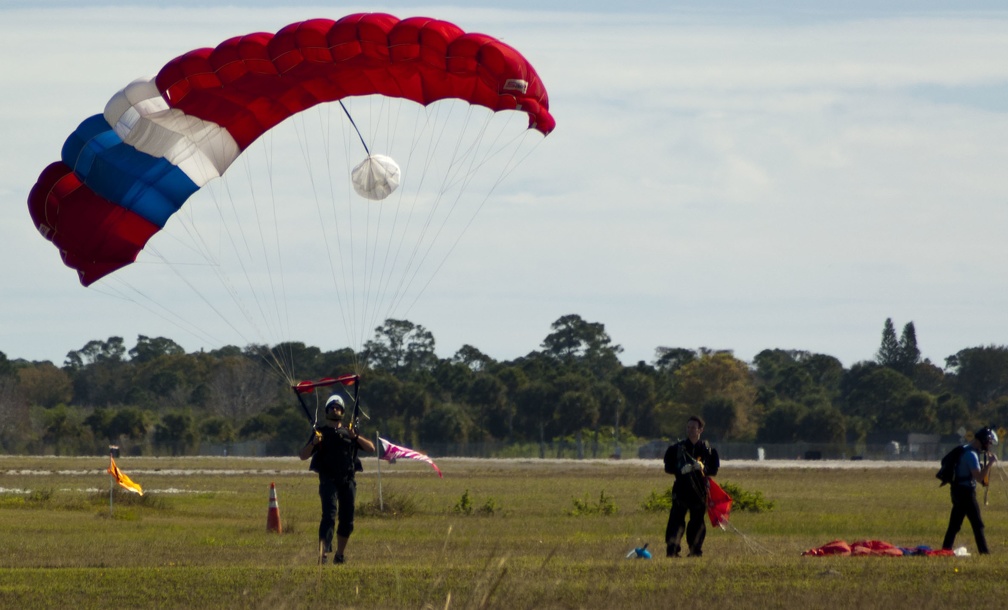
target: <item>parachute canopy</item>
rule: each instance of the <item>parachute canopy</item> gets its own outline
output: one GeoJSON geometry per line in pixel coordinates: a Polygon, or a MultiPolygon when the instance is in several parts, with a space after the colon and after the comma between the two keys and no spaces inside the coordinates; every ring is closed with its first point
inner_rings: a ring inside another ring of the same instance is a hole
{"type": "Polygon", "coordinates": [[[955,552],[950,549],[935,549],[922,545],[915,547],[898,547],[888,542],[880,540],[862,540],[851,543],[841,540],[834,540],[822,546],[806,550],[801,555],[806,556],[818,557],[829,556],[886,556],[890,557],[911,556],[954,556],[955,552]]]}
{"type": "MultiPolygon", "coordinates": [[[[60,160],[44,168],[28,197],[28,208],[37,229],[58,248],[65,264],[76,270],[85,287],[136,260],[137,255],[193,193],[224,172],[251,143],[280,122],[312,106],[353,96],[378,95],[409,100],[425,105],[444,99],[455,99],[494,111],[516,110],[528,115],[528,127],[547,135],[555,126],[545,89],[532,65],[515,49],[485,34],[466,33],[451,23],[423,17],[400,19],[387,14],[354,14],[338,20],[317,19],[290,24],[274,34],[255,33],[228,39],[215,48],[195,49],[168,62],[153,78],[134,80],[111,98],[102,114],[86,118],[64,144],[60,160]]],[[[378,200],[394,191],[399,181],[398,165],[389,159],[369,154],[353,176],[355,190],[363,197],[378,200]]]]}
{"type": "Polygon", "coordinates": [[[708,478],[709,491],[707,501],[707,512],[711,525],[717,527],[724,529],[728,521],[733,500],[730,495],[721,488],[714,479],[708,478]]]}

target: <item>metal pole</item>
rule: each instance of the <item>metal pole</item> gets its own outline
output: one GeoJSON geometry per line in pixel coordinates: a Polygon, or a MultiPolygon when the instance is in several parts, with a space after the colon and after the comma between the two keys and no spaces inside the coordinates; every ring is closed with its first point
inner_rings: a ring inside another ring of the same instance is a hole
{"type": "Polygon", "coordinates": [[[379,493],[380,511],[383,512],[384,510],[380,468],[382,448],[379,431],[376,429],[376,441],[377,453],[376,451],[378,465],[377,466],[377,477],[379,493]]]}
{"type": "MultiPolygon", "coordinates": [[[[109,495],[110,517],[114,516],[113,515],[113,493],[115,484],[115,480],[111,473],[109,474],[110,480],[110,491],[109,495]]],[[[110,446],[110,468],[112,464],[114,450],[110,446]]]]}

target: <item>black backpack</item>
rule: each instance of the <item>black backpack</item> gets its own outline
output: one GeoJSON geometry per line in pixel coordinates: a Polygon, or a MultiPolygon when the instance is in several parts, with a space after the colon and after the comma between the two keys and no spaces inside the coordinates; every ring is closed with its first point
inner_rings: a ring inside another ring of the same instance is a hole
{"type": "Polygon", "coordinates": [[[940,487],[947,484],[951,484],[955,482],[957,465],[967,447],[960,445],[951,450],[941,459],[940,468],[936,474],[936,478],[941,480],[940,487]]]}

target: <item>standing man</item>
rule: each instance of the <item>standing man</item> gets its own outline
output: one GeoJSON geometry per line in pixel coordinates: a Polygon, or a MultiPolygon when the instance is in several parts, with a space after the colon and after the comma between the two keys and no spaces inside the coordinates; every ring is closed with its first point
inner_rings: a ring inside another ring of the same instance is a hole
{"type": "Polygon", "coordinates": [[[952,509],[942,548],[951,549],[965,517],[969,520],[973,531],[978,553],[983,554],[989,553],[979,507],[976,496],[976,483],[979,481],[986,485],[989,480],[990,471],[997,459],[991,448],[997,445],[999,440],[996,433],[988,426],[976,432],[961,454],[955,470],[955,479],[950,486],[951,490],[952,509]],[[980,465],[980,452],[984,454],[984,466],[980,465]]]}
{"type": "Polygon", "coordinates": [[[700,437],[704,428],[704,421],[695,415],[689,418],[686,425],[687,438],[668,447],[664,457],[665,472],[676,476],[672,489],[672,503],[665,535],[667,556],[676,557],[680,556],[682,536],[686,535],[689,556],[701,556],[706,532],[705,518],[708,495],[707,477],[716,475],[720,465],[718,453],[706,440],[701,441],[700,437]],[[689,517],[689,526],[685,525],[687,513],[689,517]]]}
{"type": "Polygon", "coordinates": [[[314,431],[310,440],[298,453],[301,460],[311,459],[310,469],[319,474],[319,493],[322,511],[319,527],[320,563],[326,563],[329,553],[333,553],[332,542],[334,532],[338,543],[331,563],[338,564],[344,563],[344,552],[349,538],[354,528],[354,521],[356,486],[355,479],[357,450],[362,449],[368,452],[375,452],[374,444],[366,438],[358,435],[357,430],[351,430],[341,425],[345,409],[343,398],[334,394],[326,401],[324,424],[314,431]]]}

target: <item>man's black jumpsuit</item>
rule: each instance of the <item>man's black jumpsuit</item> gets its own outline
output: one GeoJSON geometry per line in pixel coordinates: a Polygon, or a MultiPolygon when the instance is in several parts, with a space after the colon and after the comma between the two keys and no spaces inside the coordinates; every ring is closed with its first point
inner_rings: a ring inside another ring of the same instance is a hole
{"type": "Polygon", "coordinates": [[[336,428],[325,426],[319,429],[323,439],[314,447],[310,468],[319,474],[319,494],[321,501],[321,518],[319,526],[319,539],[324,545],[324,552],[331,553],[334,530],[337,536],[349,538],[354,528],[355,497],[356,493],[355,472],[355,455],[356,443],[348,429],[342,427],[336,428]]]}
{"type": "Polygon", "coordinates": [[[708,494],[707,476],[713,476],[717,474],[720,464],[718,453],[705,439],[694,445],[687,438],[670,446],[664,455],[664,468],[667,473],[675,475],[675,481],[672,488],[672,503],[665,535],[668,556],[676,556],[680,555],[682,536],[686,534],[689,556],[702,556],[702,548],[706,533],[705,517],[708,494]],[[701,461],[705,469],[700,470],[696,466],[701,461]],[[689,514],[689,526],[686,525],[686,515],[689,514]],[[691,471],[683,473],[684,467],[691,471]]]}

